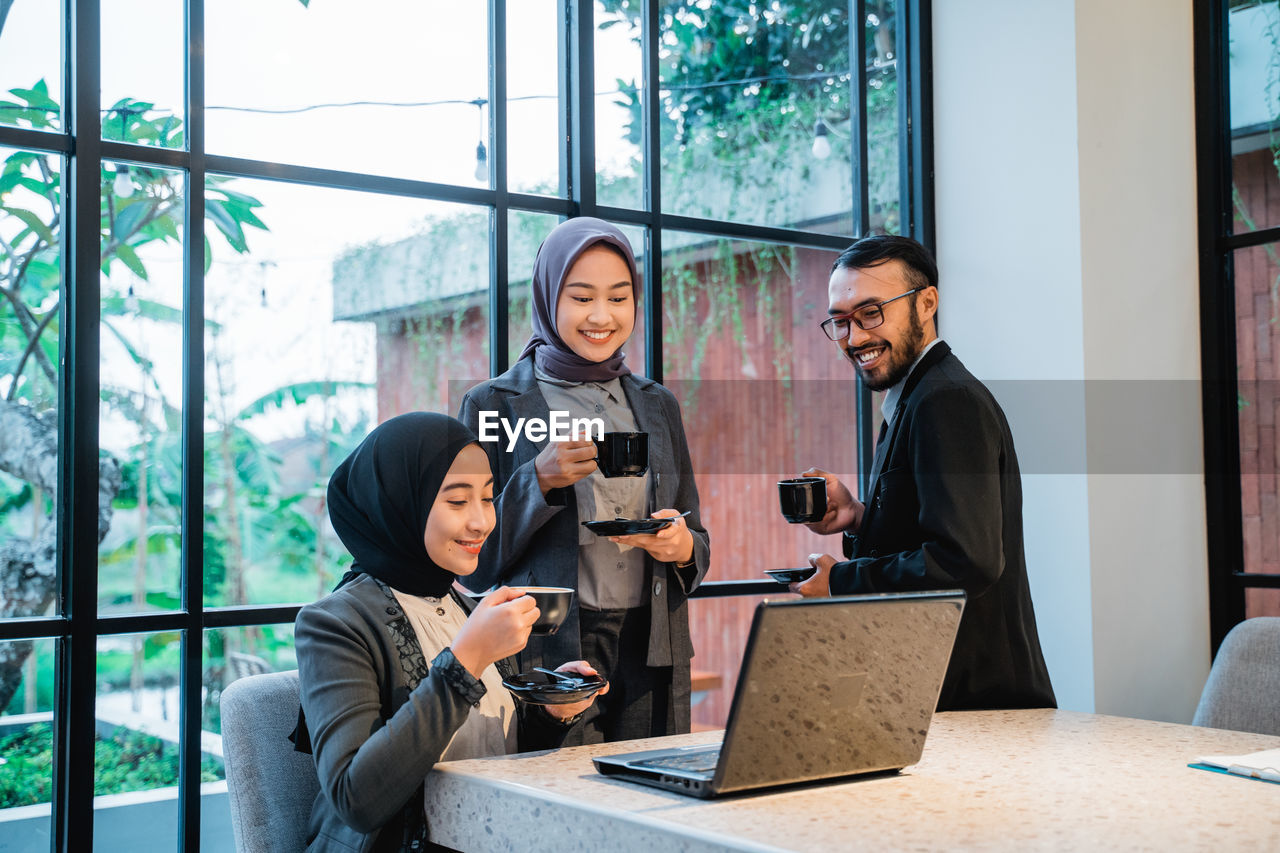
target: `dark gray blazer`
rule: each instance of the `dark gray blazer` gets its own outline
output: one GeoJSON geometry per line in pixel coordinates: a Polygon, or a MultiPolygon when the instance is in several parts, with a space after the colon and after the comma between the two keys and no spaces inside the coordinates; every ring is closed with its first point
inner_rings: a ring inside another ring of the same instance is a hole
{"type": "MultiPolygon", "coordinates": [[[[414,631],[389,588],[366,574],[300,611],[294,627],[302,703],[321,789],[314,803],[307,838],[309,851],[369,851],[398,850],[422,831],[424,823],[422,804],[424,779],[485,689],[445,649],[429,668],[414,631]]],[[[521,750],[557,747],[570,729],[522,704],[517,707],[521,750]]],[[[497,664],[504,676],[512,672],[509,660],[497,664]]],[[[465,610],[471,604],[457,596],[465,610]]]]}
{"type": "MultiPolygon", "coordinates": [[[[690,511],[685,521],[693,535],[695,565],[682,570],[648,558],[651,620],[648,666],[675,666],[677,719],[688,719],[689,661],[693,653],[689,632],[686,596],[701,582],[709,567],[709,537],[701,523],[698,495],[678,404],[671,392],[654,381],[633,374],[622,377],[621,384],[640,431],[649,433],[651,511],[666,507],[690,511]]],[[[553,489],[544,497],[538,486],[534,461],[547,442],[530,443],[522,434],[511,453],[505,451],[507,439],[483,444],[494,472],[498,496],[498,528],[482,549],[478,571],[463,581],[470,587],[483,590],[496,583],[578,587],[579,521],[573,487],[553,489]]],[[[513,424],[517,418],[549,418],[549,407],[538,386],[531,359],[523,359],[505,373],[471,389],[463,399],[458,418],[477,431],[480,411],[495,411],[513,424]]],[[[581,658],[577,596],[567,618],[555,636],[532,639],[520,659],[521,666],[550,665],[581,658]]]]}
{"type": "Polygon", "coordinates": [[[1011,432],[1002,410],[987,388],[967,371],[945,343],[939,341],[907,378],[894,420],[877,448],[875,478],[857,534],[845,540],[846,561],[834,564],[829,580],[832,594],[962,588],[968,596],[937,710],[1055,707],[1055,698],[1040,646],[1027,575],[1023,542],[1021,478],[1011,432]]]}

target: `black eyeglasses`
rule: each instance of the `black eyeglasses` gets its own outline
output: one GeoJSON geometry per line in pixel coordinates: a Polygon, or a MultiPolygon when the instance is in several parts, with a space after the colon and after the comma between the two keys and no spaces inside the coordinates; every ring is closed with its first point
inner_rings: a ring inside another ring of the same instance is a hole
{"type": "Polygon", "coordinates": [[[851,329],[850,322],[855,323],[861,330],[869,330],[879,326],[884,322],[883,306],[921,291],[925,287],[917,287],[882,302],[864,305],[849,313],[833,316],[825,320],[820,324],[823,331],[830,340],[837,342],[847,339],[851,329]]]}

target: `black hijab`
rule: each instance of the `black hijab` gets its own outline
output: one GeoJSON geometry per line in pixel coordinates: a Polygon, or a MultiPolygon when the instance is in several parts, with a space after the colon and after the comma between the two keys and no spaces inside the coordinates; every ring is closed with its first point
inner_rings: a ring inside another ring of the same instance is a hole
{"type": "Polygon", "coordinates": [[[521,354],[520,359],[533,356],[537,367],[555,377],[574,382],[607,381],[630,373],[621,348],[603,362],[593,362],[577,354],[566,344],[557,331],[556,309],[565,277],[580,256],[595,245],[607,245],[618,251],[627,263],[633,287],[633,307],[640,291],[640,281],[632,247],[623,233],[609,222],[592,217],[577,217],[561,223],[543,241],[535,259],[532,278],[532,334],[521,354]]]}
{"type": "Polygon", "coordinates": [[[456,576],[435,564],[425,549],[424,532],[430,510],[448,471],[460,451],[478,439],[464,424],[441,413],[416,412],[396,416],[378,426],[336,469],[328,485],[328,509],[334,529],[355,560],[339,587],[365,572],[401,592],[421,596],[445,596],[456,576]]]}

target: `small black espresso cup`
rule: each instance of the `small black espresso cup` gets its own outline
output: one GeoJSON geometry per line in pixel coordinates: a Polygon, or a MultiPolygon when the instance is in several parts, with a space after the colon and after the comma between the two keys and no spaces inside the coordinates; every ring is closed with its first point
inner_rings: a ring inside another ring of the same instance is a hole
{"type": "Polygon", "coordinates": [[[645,475],[648,468],[648,434],[644,432],[605,432],[602,439],[594,441],[597,447],[597,464],[604,477],[637,477],[645,475]]]}
{"type": "Polygon", "coordinates": [[[786,520],[791,523],[813,523],[821,520],[826,513],[826,481],[820,477],[802,477],[777,482],[781,511],[786,520]]]}

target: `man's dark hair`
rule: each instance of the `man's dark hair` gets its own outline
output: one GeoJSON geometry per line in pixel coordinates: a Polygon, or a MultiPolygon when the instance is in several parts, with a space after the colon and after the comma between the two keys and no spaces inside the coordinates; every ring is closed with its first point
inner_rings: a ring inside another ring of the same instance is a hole
{"type": "Polygon", "coordinates": [[[908,237],[892,235],[871,235],[859,239],[842,253],[833,263],[832,272],[838,269],[865,269],[892,260],[900,260],[906,268],[906,276],[913,287],[938,286],[938,274],[936,262],[928,249],[918,242],[908,237]]]}

